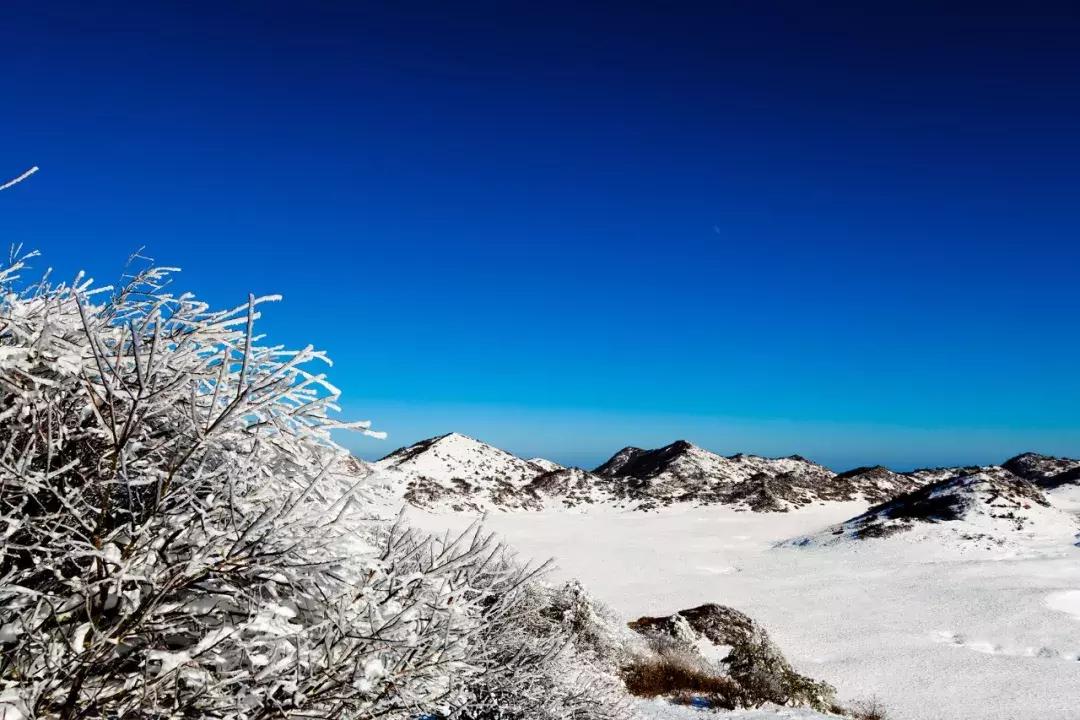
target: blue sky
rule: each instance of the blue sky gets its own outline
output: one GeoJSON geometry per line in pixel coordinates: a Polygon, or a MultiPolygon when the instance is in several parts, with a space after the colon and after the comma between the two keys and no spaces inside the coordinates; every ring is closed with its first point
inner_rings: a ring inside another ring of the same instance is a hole
{"type": "Polygon", "coordinates": [[[1026,449],[1080,456],[1080,339],[1077,273],[1080,263],[1080,20],[1065,7],[1025,3],[1018,12],[913,4],[870,12],[861,4],[752,3],[674,4],[368,3],[19,3],[4,6],[0,175],[41,165],[34,179],[0,195],[0,237],[37,248],[61,274],[81,268],[112,281],[134,248],[185,269],[181,284],[219,304],[239,302],[251,291],[285,294],[263,325],[275,340],[328,348],[349,416],[372,418],[389,440],[348,440],[366,458],[434,433],[458,430],[524,454],[593,466],[626,443],[652,447],[683,437],[720,452],[800,453],[837,467],[881,461],[898,467],[997,460],[1026,449]]]}

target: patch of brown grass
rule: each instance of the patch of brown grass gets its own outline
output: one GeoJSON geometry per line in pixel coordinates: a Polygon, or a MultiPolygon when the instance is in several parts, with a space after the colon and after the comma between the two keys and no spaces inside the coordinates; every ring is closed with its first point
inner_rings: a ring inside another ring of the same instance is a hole
{"type": "Polygon", "coordinates": [[[739,705],[741,691],[738,684],[726,676],[720,675],[691,658],[675,654],[658,654],[637,658],[623,669],[623,678],[629,692],[635,696],[651,698],[660,696],[669,697],[675,702],[690,704],[696,699],[703,700],[713,707],[732,709],[739,705]]]}

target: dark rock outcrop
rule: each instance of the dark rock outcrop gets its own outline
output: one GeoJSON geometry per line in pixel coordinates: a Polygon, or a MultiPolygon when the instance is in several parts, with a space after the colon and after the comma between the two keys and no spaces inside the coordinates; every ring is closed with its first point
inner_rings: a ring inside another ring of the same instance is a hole
{"type": "Polygon", "coordinates": [[[834,704],[836,690],[826,683],[809,678],[796,672],[763,628],[746,614],[732,608],[716,604],[707,604],[662,617],[643,617],[628,624],[631,628],[644,636],[681,644],[687,652],[698,652],[697,645],[704,640],[718,647],[729,648],[721,664],[731,679],[737,683],[743,695],[743,704],[750,705],[772,702],[781,705],[801,705],[828,711],[834,704]]]}
{"type": "Polygon", "coordinates": [[[1002,467],[1019,476],[1043,488],[1050,489],[1073,483],[1080,483],[1080,460],[1048,456],[1030,452],[1011,458],[1003,463],[1002,467]]]}
{"type": "Polygon", "coordinates": [[[609,479],[599,477],[579,468],[559,468],[558,469],[540,474],[529,483],[525,490],[541,499],[553,501],[567,507],[574,507],[602,502],[613,497],[609,479]]]}

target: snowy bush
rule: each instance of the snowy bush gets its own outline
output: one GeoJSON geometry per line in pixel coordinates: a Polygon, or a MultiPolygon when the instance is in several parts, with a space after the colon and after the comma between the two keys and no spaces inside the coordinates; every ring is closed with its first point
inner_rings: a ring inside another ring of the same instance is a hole
{"type": "Polygon", "coordinates": [[[846,714],[854,720],[889,720],[888,714],[885,708],[877,698],[871,698],[871,699],[857,703],[846,714]]]}
{"type": "Polygon", "coordinates": [[[544,614],[551,598],[478,527],[456,538],[430,538],[397,524],[387,527],[364,520],[363,480],[329,433],[342,428],[371,433],[366,423],[344,424],[331,419],[339,392],[311,365],[328,362],[322,352],[261,345],[253,327],[268,296],[225,311],[214,311],[191,295],[169,292],[170,269],[139,271],[118,290],[96,289],[80,275],[72,284],[36,283],[20,291],[17,278],[26,258],[15,258],[0,276],[0,718],[61,718],[478,717],[491,708],[493,717],[607,717],[563,709],[600,704],[590,682],[577,682],[572,670],[595,674],[573,645],[574,627],[544,614]]]}
{"type": "Polygon", "coordinates": [[[488,664],[491,669],[470,685],[468,707],[461,717],[471,720],[615,720],[630,715],[626,691],[619,673],[625,637],[620,637],[621,622],[607,609],[591,598],[578,582],[572,581],[557,589],[537,583],[528,584],[510,613],[504,613],[487,623],[476,642],[476,647],[491,658],[488,664]]]}

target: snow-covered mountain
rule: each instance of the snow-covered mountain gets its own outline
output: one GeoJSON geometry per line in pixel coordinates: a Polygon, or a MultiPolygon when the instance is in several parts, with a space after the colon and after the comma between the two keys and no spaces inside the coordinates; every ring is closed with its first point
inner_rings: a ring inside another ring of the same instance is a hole
{"type": "Polygon", "coordinates": [[[1019,476],[1043,488],[1051,489],[1070,484],[1080,485],[1080,460],[1055,457],[1029,452],[1011,458],[1003,463],[1002,467],[1019,476]]]}
{"type": "Polygon", "coordinates": [[[1038,486],[1000,466],[988,466],[933,482],[872,507],[866,512],[817,535],[796,540],[795,544],[826,544],[900,536],[910,540],[955,541],[951,544],[990,547],[1009,545],[1016,541],[1046,539],[1065,547],[1080,530],[1075,515],[1055,507],[1038,486]]]}
{"type": "MultiPolygon", "coordinates": [[[[1071,483],[1080,486],[1080,461],[1025,453],[998,466],[924,469],[902,474],[881,466],[862,467],[838,474],[798,455],[774,459],[748,454],[722,456],[681,440],[657,449],[625,447],[592,472],[537,457],[527,460],[459,433],[449,433],[399,449],[370,466],[386,487],[396,488],[398,498],[418,507],[460,510],[530,510],[607,504],[630,509],[649,510],[674,504],[721,505],[758,512],[784,512],[816,503],[862,500],[868,503],[883,503],[930,486],[941,486],[940,493],[952,497],[951,483],[961,478],[986,477],[992,482],[1019,483],[1048,489],[1071,483]]],[[[867,520],[868,526],[893,528],[899,524],[867,520]]]]}
{"type": "MultiPolygon", "coordinates": [[[[622,499],[632,501],[643,509],[683,502],[699,504],[722,504],[761,512],[784,511],[819,501],[848,500],[857,498],[870,483],[849,482],[823,466],[796,455],[782,458],[769,458],[745,454],[721,456],[684,441],[679,441],[652,451],[627,446],[594,471],[597,476],[620,480],[612,489],[622,499]]],[[[881,493],[875,488],[873,498],[881,493]]]]}
{"type": "Polygon", "coordinates": [[[376,469],[404,486],[404,500],[419,507],[447,507],[459,510],[475,510],[493,507],[521,509],[535,509],[541,506],[540,500],[528,486],[539,475],[545,472],[545,467],[517,457],[505,451],[458,433],[450,433],[400,448],[373,464],[376,469]]]}

